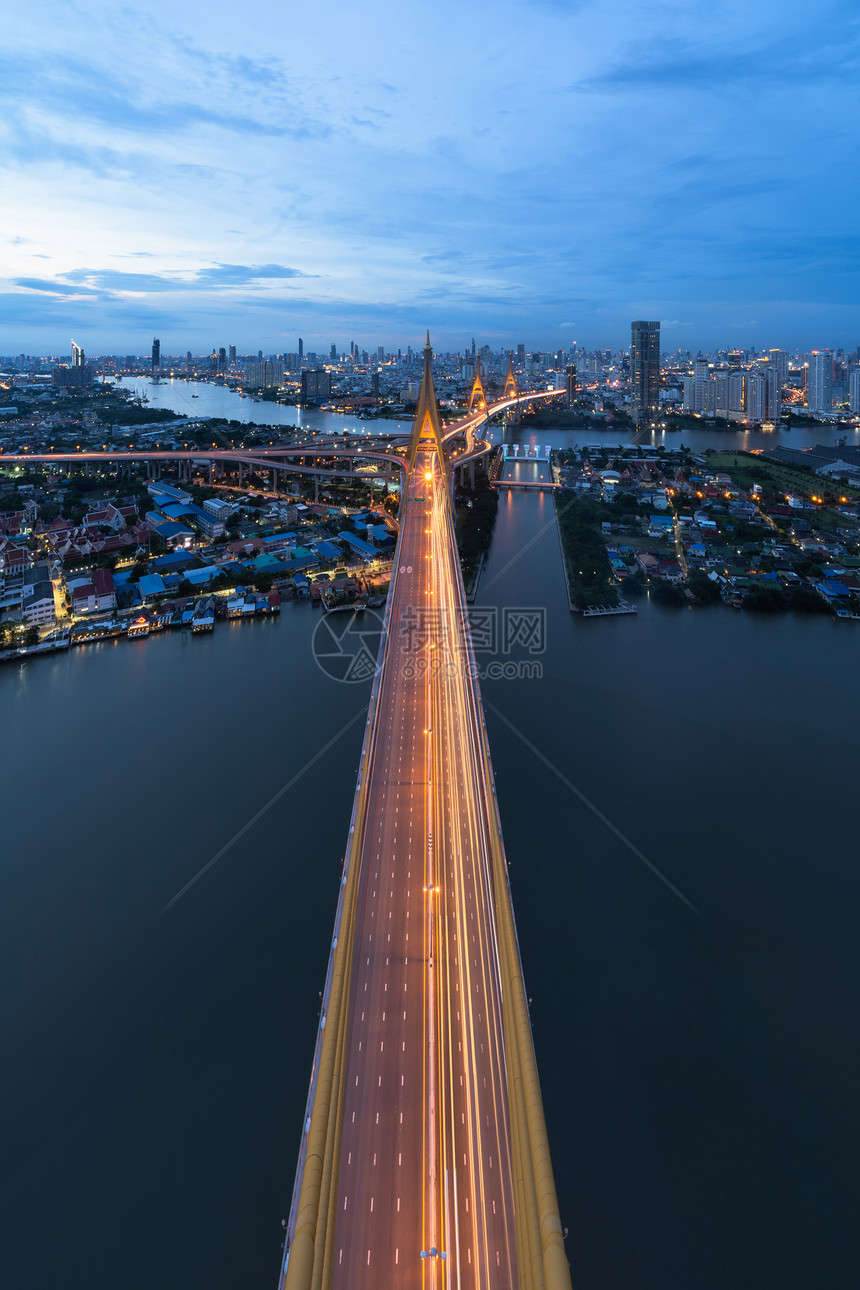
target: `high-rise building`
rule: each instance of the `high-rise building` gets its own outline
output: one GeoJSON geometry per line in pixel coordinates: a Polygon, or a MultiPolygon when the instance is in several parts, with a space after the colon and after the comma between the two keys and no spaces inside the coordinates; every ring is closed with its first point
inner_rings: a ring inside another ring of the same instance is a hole
{"type": "Polygon", "coordinates": [[[85,366],[86,360],[84,350],[72,340],[71,343],[71,368],[77,368],[85,366]]]}
{"type": "Polygon", "coordinates": [[[781,387],[785,386],[788,381],[788,356],[786,352],[779,349],[770,349],[767,355],[770,366],[777,374],[777,378],[781,387]]]}
{"type": "Polygon", "coordinates": [[[697,358],[693,365],[693,374],[684,377],[684,392],[683,411],[700,414],[705,411],[705,399],[706,385],[710,380],[710,369],[707,360],[697,358]]]}
{"type": "Polygon", "coordinates": [[[303,361],[304,353],[304,348],[303,339],[299,336],[298,345],[298,352],[299,366],[301,367],[303,361]]]}
{"type": "Polygon", "coordinates": [[[738,369],[728,369],[717,373],[715,377],[715,414],[718,418],[741,423],[746,417],[745,384],[745,373],[738,369]]]}
{"type": "Polygon", "coordinates": [[[473,361],[476,356],[476,344],[474,336],[471,341],[471,354],[473,361]]]}
{"type": "Polygon", "coordinates": [[[384,361],[384,347],[380,344],[377,349],[377,358],[379,362],[384,361]]]}
{"type": "Polygon", "coordinates": [[[632,415],[635,422],[641,424],[651,419],[656,413],[659,407],[660,367],[660,321],[638,321],[631,323],[631,389],[632,415]]]}
{"type": "Polygon", "coordinates": [[[516,358],[517,364],[519,368],[524,368],[525,364],[525,358],[526,350],[524,342],[517,345],[516,358]]]}
{"type": "Polygon", "coordinates": [[[754,371],[745,374],[744,386],[745,420],[751,423],[760,423],[767,420],[767,402],[768,384],[765,375],[760,372],[754,371]]]}
{"type": "Polygon", "coordinates": [[[151,356],[151,368],[154,370],[160,366],[160,342],[159,338],[153,338],[151,356]]]}
{"type": "Polygon", "coordinates": [[[334,364],[337,360],[337,353],[336,344],[332,343],[330,347],[330,361],[334,364]]]}
{"type": "Polygon", "coordinates": [[[849,409],[852,414],[860,414],[860,368],[856,367],[850,372],[849,379],[849,409]]]}
{"type": "Polygon", "coordinates": [[[304,369],[301,376],[301,398],[303,402],[325,402],[331,395],[331,373],[321,369],[304,369]]]}
{"type": "Polygon", "coordinates": [[[218,372],[223,374],[226,370],[227,364],[227,356],[225,347],[219,347],[218,358],[218,372]]]}
{"type": "Polygon", "coordinates": [[[267,360],[249,364],[247,371],[248,384],[253,388],[274,388],[283,384],[284,374],[284,363],[280,360],[267,360]]]}
{"type": "Polygon", "coordinates": [[[812,351],[807,376],[807,402],[809,411],[821,413],[832,411],[833,401],[833,385],[832,378],[833,358],[829,350],[823,351],[812,351]]]}
{"type": "Polygon", "coordinates": [[[566,370],[567,408],[572,408],[576,402],[577,394],[577,374],[575,365],[567,365],[566,370]]]}
{"type": "Polygon", "coordinates": [[[235,364],[236,360],[236,345],[229,345],[229,361],[231,365],[235,364]]]}

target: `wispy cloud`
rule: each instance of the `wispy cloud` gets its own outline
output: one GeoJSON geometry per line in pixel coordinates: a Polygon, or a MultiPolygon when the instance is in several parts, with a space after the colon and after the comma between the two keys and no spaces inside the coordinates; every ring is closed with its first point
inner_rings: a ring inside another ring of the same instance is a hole
{"type": "Polygon", "coordinates": [[[7,14],[0,63],[0,167],[6,235],[2,270],[12,308],[0,323],[0,349],[56,348],[55,332],[79,334],[92,350],[134,348],[134,334],[155,324],[193,346],[225,332],[251,350],[302,324],[305,339],[371,331],[369,344],[430,322],[440,343],[474,333],[548,346],[573,329],[583,343],[619,343],[635,314],[681,320],[691,344],[748,316],[768,344],[818,340],[827,308],[843,332],[828,339],[853,345],[860,330],[860,253],[854,218],[858,186],[854,138],[860,66],[860,22],[852,0],[762,0],[723,0],[718,24],[705,0],[672,0],[647,8],[632,0],[477,0],[469,21],[481,34],[481,54],[449,34],[463,18],[455,0],[439,0],[434,25],[393,23],[384,0],[341,12],[321,37],[318,14],[299,8],[285,28],[274,0],[261,0],[252,24],[241,11],[220,9],[217,21],[202,21],[198,0],[176,0],[169,13],[101,0],[46,0],[35,10],[7,14]],[[434,71],[417,95],[412,70],[421,64],[434,71]],[[809,183],[801,166],[813,160],[822,185],[809,183]]]}

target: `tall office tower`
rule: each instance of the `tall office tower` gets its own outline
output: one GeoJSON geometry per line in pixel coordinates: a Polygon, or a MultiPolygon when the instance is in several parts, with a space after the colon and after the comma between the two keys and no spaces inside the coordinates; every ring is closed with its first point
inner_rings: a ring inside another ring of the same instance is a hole
{"type": "Polygon", "coordinates": [[[152,343],[151,360],[151,368],[154,370],[160,366],[160,342],[159,338],[154,338],[152,343]]]}
{"type": "Polygon", "coordinates": [[[332,343],[330,347],[330,361],[335,364],[337,360],[337,353],[336,344],[332,343]]]}
{"type": "Polygon", "coordinates": [[[398,347],[397,356],[397,361],[399,365],[402,361],[402,351],[400,347],[398,347]]]}
{"type": "Polygon", "coordinates": [[[192,355],[191,351],[187,351],[186,356],[186,370],[190,372],[192,367],[192,355]]]}
{"type": "Polygon", "coordinates": [[[831,412],[833,403],[832,390],[832,355],[828,349],[824,351],[812,351],[807,376],[807,401],[810,412],[831,412]]]}
{"type": "Polygon", "coordinates": [[[852,414],[860,414],[860,367],[856,367],[850,372],[849,379],[849,409],[852,414]]]}
{"type": "Polygon", "coordinates": [[[298,345],[298,354],[299,366],[301,367],[303,360],[304,354],[304,350],[303,339],[299,336],[298,345]]]}
{"type": "Polygon", "coordinates": [[[384,347],[380,344],[377,349],[377,358],[380,362],[384,361],[384,347]]]}
{"type": "Polygon", "coordinates": [[[219,347],[218,358],[218,370],[220,374],[226,372],[227,362],[227,356],[225,347],[219,347]]]}
{"type": "Polygon", "coordinates": [[[71,368],[77,368],[85,366],[86,362],[84,350],[72,340],[71,343],[71,368]]]}
{"type": "Polygon", "coordinates": [[[354,360],[355,350],[355,342],[351,340],[350,345],[350,358],[354,360]]]}
{"type": "Polygon", "coordinates": [[[378,398],[380,391],[380,375],[378,371],[372,372],[371,381],[371,395],[378,398]]]}
{"type": "Polygon", "coordinates": [[[526,352],[524,343],[519,343],[517,346],[516,357],[517,355],[517,364],[521,369],[525,364],[525,356],[526,352]]]}
{"type": "Polygon", "coordinates": [[[231,365],[235,364],[236,360],[236,345],[229,345],[229,361],[231,365]]]}
{"type": "Polygon", "coordinates": [[[770,349],[767,356],[771,367],[777,374],[777,378],[781,387],[785,386],[788,381],[788,357],[787,353],[779,349],[770,349]]]}
{"type": "Polygon", "coordinates": [[[567,404],[568,408],[572,408],[576,402],[577,394],[577,374],[575,365],[567,365],[566,371],[567,404]]]}
{"type": "Polygon", "coordinates": [[[638,321],[631,323],[631,381],[632,415],[637,424],[645,423],[655,415],[659,407],[660,365],[660,321],[638,321]]]}
{"type": "Polygon", "coordinates": [[[476,344],[474,336],[471,341],[471,354],[473,361],[476,356],[476,344]]]}
{"type": "Polygon", "coordinates": [[[738,369],[741,367],[744,357],[743,353],[739,350],[735,349],[735,350],[728,351],[727,358],[728,365],[730,369],[738,369]]]}
{"type": "Polygon", "coordinates": [[[565,352],[563,349],[559,349],[556,354],[556,367],[558,371],[561,371],[565,364],[565,352]]]}

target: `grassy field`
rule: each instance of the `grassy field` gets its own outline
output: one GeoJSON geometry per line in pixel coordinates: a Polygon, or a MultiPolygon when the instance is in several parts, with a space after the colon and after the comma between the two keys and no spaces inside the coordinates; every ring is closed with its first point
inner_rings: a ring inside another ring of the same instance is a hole
{"type": "Polygon", "coordinates": [[[835,482],[829,483],[819,476],[779,463],[767,461],[738,452],[716,452],[708,457],[708,468],[714,471],[731,474],[732,479],[739,487],[748,489],[757,483],[763,486],[768,483],[777,490],[789,491],[804,497],[821,496],[825,489],[839,496],[844,496],[853,501],[860,497],[860,490],[843,486],[835,482]]]}

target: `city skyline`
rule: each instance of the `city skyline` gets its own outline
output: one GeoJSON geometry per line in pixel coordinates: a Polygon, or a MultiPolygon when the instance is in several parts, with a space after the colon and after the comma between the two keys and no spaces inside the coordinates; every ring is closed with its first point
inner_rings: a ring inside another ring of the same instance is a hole
{"type": "Polygon", "coordinates": [[[723,6],[717,28],[704,4],[670,5],[649,16],[627,0],[609,6],[513,3],[472,6],[466,32],[460,8],[437,4],[430,21],[403,26],[389,4],[338,15],[320,41],[318,19],[263,6],[258,21],[180,0],[169,21],[145,9],[44,5],[37,23],[21,10],[8,16],[4,56],[5,126],[0,351],[55,352],[68,334],[90,352],[137,352],[147,336],[160,335],[165,351],[205,350],[228,339],[243,351],[283,352],[302,334],[308,349],[327,352],[332,336],[419,344],[428,323],[439,349],[460,349],[474,333],[495,346],[624,346],[631,318],[661,318],[663,347],[711,350],[727,345],[854,349],[860,334],[850,130],[856,92],[850,71],[859,44],[856,13],[847,3],[723,6]]]}

